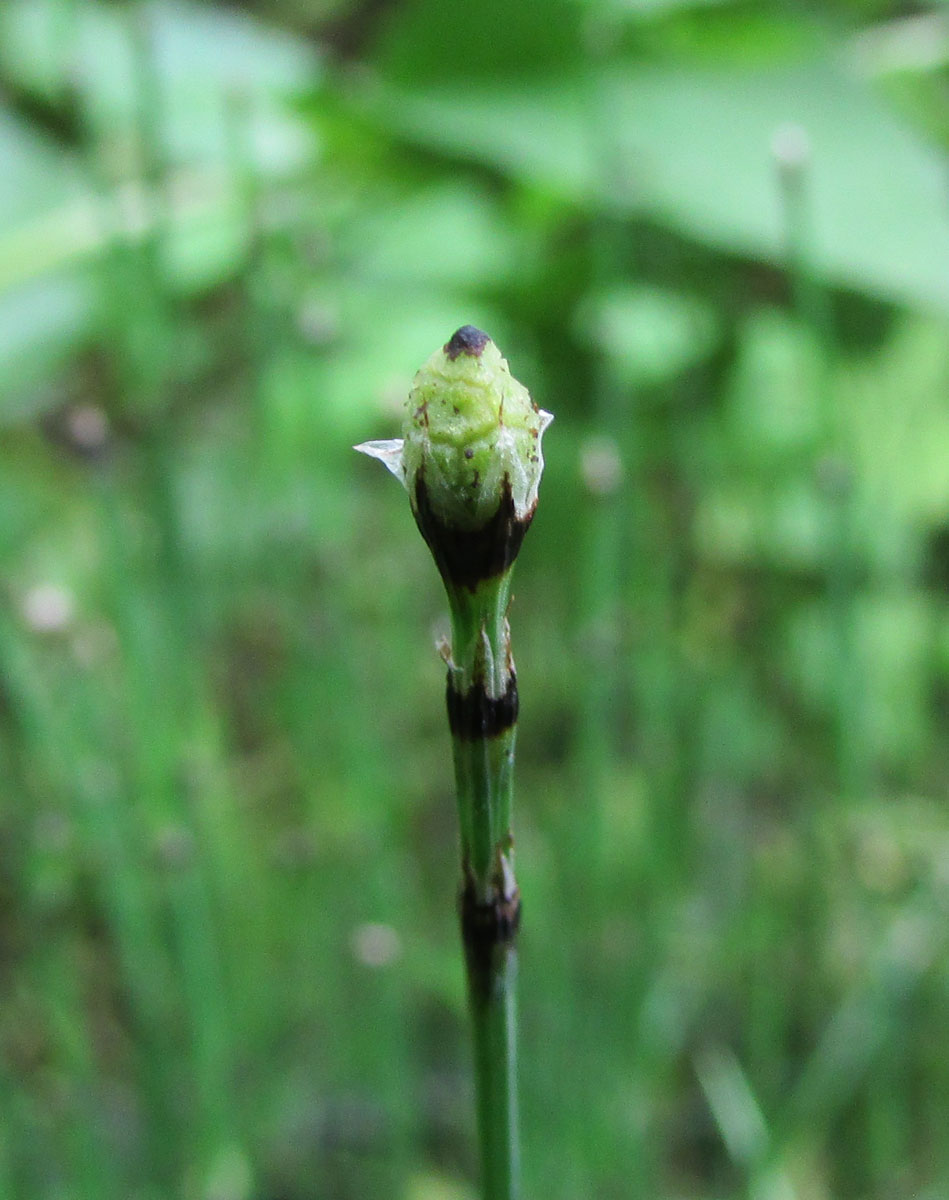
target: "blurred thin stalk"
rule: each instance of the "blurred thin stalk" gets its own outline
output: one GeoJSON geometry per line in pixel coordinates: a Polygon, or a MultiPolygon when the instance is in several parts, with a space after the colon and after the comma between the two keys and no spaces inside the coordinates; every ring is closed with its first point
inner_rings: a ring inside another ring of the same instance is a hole
{"type": "MultiPolygon", "coordinates": [[[[677,885],[686,864],[687,804],[683,781],[680,704],[683,682],[674,629],[676,548],[680,541],[653,480],[676,470],[676,450],[664,412],[651,397],[650,408],[636,381],[637,364],[626,361],[626,350],[612,342],[605,328],[594,366],[593,427],[614,443],[618,478],[614,497],[599,497],[589,535],[590,571],[600,573],[601,582],[591,582],[597,608],[613,608],[612,661],[603,666],[613,695],[608,699],[606,685],[600,686],[601,725],[613,729],[614,746],[625,713],[617,700],[624,698],[626,681],[631,688],[638,755],[646,775],[648,802],[647,864],[649,894],[660,908],[677,885]]],[[[590,122],[590,140],[599,165],[604,203],[593,226],[591,273],[594,290],[601,297],[629,282],[636,264],[629,223],[617,215],[629,206],[635,166],[620,139],[610,73],[611,53],[619,33],[616,13],[599,17],[593,34],[600,74],[595,77],[590,122]]]]}
{"type": "Polygon", "coordinates": [[[830,300],[814,269],[815,233],[810,193],[811,150],[805,129],[790,124],[777,130],[772,142],[784,222],[789,277],[794,308],[800,322],[809,333],[817,354],[817,397],[822,425],[823,457],[817,465],[818,481],[824,492],[830,516],[826,563],[826,589],[834,641],[834,695],[839,797],[849,804],[867,795],[870,781],[863,713],[863,678],[856,639],[857,591],[856,495],[848,446],[843,444],[836,414],[833,375],[837,359],[836,335],[830,300]]]}
{"type": "Polygon", "coordinates": [[[77,39],[80,33],[79,10],[79,0],[55,0],[51,29],[54,48],[60,59],[60,67],[59,76],[62,82],[62,92],[60,99],[64,106],[70,105],[75,99],[75,54],[77,39]]]}
{"type": "MultiPolygon", "coordinates": [[[[829,297],[818,278],[814,265],[816,232],[811,200],[811,148],[805,128],[790,124],[777,129],[771,142],[784,221],[789,280],[794,310],[802,328],[807,332],[816,358],[815,399],[819,417],[817,459],[808,464],[823,495],[827,520],[824,547],[825,592],[833,659],[832,710],[836,799],[841,810],[868,797],[870,780],[863,697],[864,680],[860,665],[856,626],[858,600],[855,485],[849,451],[835,408],[834,374],[838,357],[835,325],[829,297]]],[[[811,947],[819,946],[826,939],[828,869],[836,860],[819,819],[820,809],[814,796],[802,817],[801,835],[813,882],[793,933],[811,947]]],[[[813,1020],[820,1020],[823,998],[813,989],[805,998],[813,1020]]]]}
{"type": "MultiPolygon", "coordinates": [[[[81,759],[63,756],[74,748],[69,725],[81,720],[82,704],[63,706],[70,715],[62,721],[64,745],[55,737],[56,747],[44,765],[49,789],[38,804],[24,849],[22,885],[19,890],[26,903],[25,919],[34,950],[19,969],[28,980],[28,992],[40,999],[35,1017],[46,1040],[51,1065],[50,1107],[57,1131],[65,1177],[80,1196],[110,1198],[125,1194],[128,1180],[122,1180],[104,1141],[107,1133],[102,1102],[105,1094],[101,1065],[96,1062],[92,1025],[83,986],[82,931],[76,928],[76,897],[57,832],[58,821],[63,821],[63,833],[71,828],[71,788],[68,770],[81,759]]],[[[58,719],[48,709],[39,717],[47,737],[53,732],[48,726],[58,719]]],[[[25,795],[32,789],[25,780],[25,795]]]]}
{"type": "Polygon", "coordinates": [[[696,1074],[729,1155],[748,1180],[747,1200],[798,1200],[798,1192],[780,1161],[769,1161],[771,1136],[762,1111],[749,1081],[739,1062],[732,1053],[718,1046],[709,1046],[702,1050],[695,1058],[696,1074]]]}
{"type": "MultiPolygon", "coordinates": [[[[378,1095],[387,1114],[391,1134],[388,1140],[388,1190],[393,1193],[404,1189],[411,1170],[419,1131],[416,1117],[420,1095],[416,1054],[411,1039],[414,1003],[407,992],[405,972],[393,964],[376,969],[378,982],[368,995],[363,987],[358,998],[361,1011],[372,1025],[389,1031],[385,1039],[366,1039],[363,1048],[365,1060],[363,1084],[378,1095]]],[[[340,720],[337,736],[340,760],[345,765],[354,804],[366,803],[366,797],[387,797],[390,803],[377,805],[374,837],[364,851],[378,863],[378,869],[368,875],[361,896],[364,921],[390,926],[399,940],[413,921],[411,887],[419,872],[408,859],[412,849],[405,845],[405,826],[400,805],[392,802],[389,759],[383,756],[384,745],[377,736],[368,748],[362,727],[352,720],[340,720]]],[[[346,614],[336,613],[341,636],[333,637],[330,670],[337,677],[328,694],[341,697],[340,714],[358,712],[359,698],[353,671],[354,661],[343,631],[346,614]]],[[[322,907],[332,901],[323,886],[322,907]]],[[[335,592],[345,601],[344,591],[335,592]]]]}
{"type": "Polygon", "coordinates": [[[195,1143],[207,1170],[218,1154],[238,1141],[231,1076],[231,1019],[219,961],[220,943],[206,866],[202,859],[203,839],[193,837],[194,815],[184,801],[186,746],[194,736],[198,707],[187,679],[175,678],[175,671],[190,675],[192,666],[167,611],[168,596],[160,570],[156,578],[147,570],[127,530],[127,519],[115,492],[117,481],[104,478],[101,491],[104,556],[110,607],[120,645],[126,725],[130,734],[124,767],[125,783],[135,800],[134,808],[148,844],[164,866],[163,889],[172,916],[174,951],[190,1025],[193,1080],[199,1105],[199,1119],[186,1133],[195,1143]]]}
{"type": "MultiPolygon", "coordinates": [[[[267,368],[287,342],[286,321],[280,320],[266,284],[268,241],[266,206],[268,197],[258,166],[254,143],[255,97],[252,89],[234,80],[222,94],[228,174],[245,232],[240,327],[243,356],[240,366],[252,419],[244,454],[234,456],[227,485],[240,495],[251,480],[253,520],[235,522],[239,535],[235,562],[218,566],[224,595],[241,595],[249,581],[240,574],[255,557],[255,549],[269,537],[270,528],[259,523],[260,513],[270,513],[275,490],[287,486],[289,470],[276,452],[267,368]]],[[[226,895],[228,911],[241,913],[241,937],[231,945],[231,953],[258,954],[259,972],[241,971],[240,1003],[235,1012],[243,1045],[265,1045],[272,1018],[267,964],[272,930],[284,922],[265,874],[269,866],[232,819],[217,834],[218,889],[226,895]]],[[[287,552],[266,557],[265,585],[281,595],[299,594],[307,583],[295,569],[296,555],[287,552]]],[[[222,815],[227,814],[225,748],[221,744],[218,773],[222,795],[218,807],[222,815]]],[[[295,666],[303,664],[306,650],[292,653],[295,666]]],[[[215,744],[225,735],[216,731],[215,744]]]]}
{"type": "MultiPolygon", "coordinates": [[[[293,930],[292,979],[309,1026],[326,1019],[367,1029],[355,1048],[344,1041],[323,1048],[320,1075],[312,1082],[326,1095],[354,1092],[380,1108],[384,1118],[374,1170],[380,1192],[395,1195],[405,1190],[417,1148],[419,1090],[416,1047],[411,1044],[414,1006],[400,959],[402,938],[412,926],[412,888],[418,868],[409,862],[404,810],[391,780],[390,764],[397,750],[376,737],[368,746],[363,724],[352,718],[366,703],[355,676],[359,660],[345,631],[360,597],[348,592],[345,578],[324,590],[321,602],[319,644],[305,638],[289,652],[287,705],[290,735],[308,805],[305,828],[311,845],[318,848],[339,833],[339,809],[350,811],[360,835],[333,866],[316,857],[302,869],[295,907],[301,916],[293,930]],[[312,715],[314,680],[333,703],[315,726],[312,715]],[[313,920],[311,913],[336,912],[334,922],[313,920]],[[359,871],[360,887],[352,889],[350,871],[359,871]],[[374,941],[379,941],[382,960],[373,961],[374,941]],[[324,965],[336,961],[339,968],[327,972],[324,965]],[[365,862],[375,863],[373,871],[362,871],[365,862]],[[328,809],[327,790],[335,793],[328,809]],[[384,1036],[371,1036],[368,1031],[384,1031],[384,1036]]],[[[311,586],[303,577],[288,580],[285,587],[306,596],[311,586]]]]}
{"type": "Polygon", "coordinates": [[[273,438],[271,407],[268,403],[267,364],[286,335],[285,322],[276,321],[273,299],[265,297],[266,239],[265,195],[257,165],[254,143],[254,97],[248,90],[234,87],[224,97],[229,172],[233,180],[246,231],[247,246],[243,275],[243,329],[255,430],[256,460],[259,464],[260,484],[265,487],[280,465],[272,461],[273,438]]]}
{"type": "MultiPolygon", "coordinates": [[[[390,869],[401,832],[397,806],[387,803],[377,805],[370,842],[359,850],[379,867],[364,878],[358,913],[339,911],[341,889],[338,875],[306,852],[297,869],[294,909],[305,915],[337,909],[339,921],[331,926],[305,917],[293,928],[292,987],[300,998],[303,1019],[312,1024],[328,1012],[388,1032],[385,1038],[367,1036],[341,1058],[329,1046],[316,1086],[324,1095],[353,1090],[382,1104],[385,1114],[384,1146],[375,1167],[382,1177],[379,1187],[390,1195],[402,1191],[411,1171],[417,1091],[409,1042],[410,1022],[403,973],[392,964],[352,963],[324,975],[318,990],[313,987],[314,972],[343,953],[353,959],[361,926],[390,925],[397,940],[406,923],[408,870],[390,869]]],[[[287,397],[298,414],[309,413],[312,406],[298,397],[295,377],[278,376],[283,395],[276,390],[273,366],[292,360],[296,339],[293,318],[271,286],[271,278],[290,268],[289,252],[281,256],[282,227],[274,237],[268,225],[267,196],[255,159],[253,94],[234,87],[225,96],[228,163],[248,236],[243,272],[243,328],[252,424],[252,467],[257,491],[274,519],[286,519],[289,504],[300,545],[265,560],[264,584],[280,595],[312,596],[312,551],[320,544],[311,527],[322,503],[325,480],[312,453],[313,429],[301,433],[296,420],[288,421],[287,397]]],[[[318,645],[309,620],[303,620],[298,642],[289,648],[286,690],[288,732],[304,790],[313,794],[303,837],[312,848],[323,844],[332,821],[324,809],[328,773],[338,771],[352,812],[365,811],[370,797],[391,799],[387,767],[376,739],[367,745],[363,726],[351,716],[360,707],[354,676],[354,659],[345,631],[355,598],[345,597],[346,578],[326,587],[320,600],[318,645]],[[318,723],[312,721],[313,679],[335,702],[318,723]]],[[[257,1038],[266,1043],[272,1019],[272,993],[265,973],[250,986],[257,1038]]],[[[273,907],[271,928],[284,924],[287,915],[273,907]]]]}
{"type": "MultiPolygon", "coordinates": [[[[150,301],[151,319],[158,323],[157,341],[148,357],[146,408],[151,411],[144,427],[143,456],[149,508],[159,532],[159,583],[162,594],[162,622],[176,670],[163,676],[168,709],[168,741],[162,761],[141,778],[148,806],[155,815],[164,812],[167,828],[187,830],[192,823],[180,800],[180,742],[193,734],[200,707],[197,659],[192,649],[200,632],[191,583],[193,574],[185,560],[179,515],[174,493],[176,453],[166,406],[175,382],[169,367],[174,362],[175,324],[173,305],[165,280],[163,261],[171,220],[167,201],[162,82],[158,72],[150,5],[142,3],[131,12],[130,28],[135,67],[138,138],[146,193],[153,207],[152,235],[139,249],[150,301]]],[[[202,1169],[213,1174],[221,1154],[229,1154],[240,1142],[233,1092],[232,1027],[220,959],[221,942],[210,886],[210,873],[203,859],[207,839],[198,836],[196,852],[170,864],[166,884],[176,927],[176,945],[191,1022],[198,1098],[203,1125],[202,1169]]],[[[136,633],[128,626],[124,645],[131,651],[129,681],[133,691],[147,703],[153,664],[135,648],[136,633]]],[[[143,710],[139,749],[145,751],[153,731],[143,710]]]]}
{"type": "Polygon", "coordinates": [[[949,1195],[949,1137],[946,1130],[945,1115],[949,1110],[949,1055],[932,1053],[932,1047],[938,1044],[944,1030],[944,1016],[949,988],[949,966],[944,962],[932,975],[925,1006],[927,1019],[917,1046],[914,1067],[919,1077],[931,1080],[926,1090],[925,1114],[923,1120],[927,1148],[931,1148],[933,1163],[932,1176],[935,1182],[932,1195],[936,1197],[949,1195]]]}
{"type": "Polygon", "coordinates": [[[801,939],[800,914],[789,906],[771,883],[773,864],[759,855],[752,865],[750,879],[751,903],[736,915],[735,936],[744,938],[743,956],[748,965],[747,1004],[743,1042],[746,1062],[765,1109],[778,1101],[783,1085],[784,1067],[788,1052],[788,1007],[776,992],[774,968],[775,947],[794,947],[801,939]]]}
{"type": "Polygon", "coordinates": [[[584,495],[578,569],[578,721],[574,755],[575,784],[585,797],[570,830],[571,861],[579,866],[583,877],[574,881],[570,892],[581,897],[595,926],[603,884],[603,809],[609,777],[615,762],[619,716],[617,700],[622,691],[619,645],[623,503],[625,430],[635,420],[634,403],[620,382],[600,325],[603,305],[610,291],[624,279],[626,266],[625,227],[613,208],[623,165],[611,118],[612,96],[604,74],[614,34],[612,18],[601,15],[590,18],[587,33],[596,67],[590,78],[587,99],[587,130],[604,201],[590,221],[588,314],[593,351],[589,413],[590,436],[579,445],[579,473],[584,495]]]}
{"type": "MultiPolygon", "coordinates": [[[[88,747],[100,741],[94,717],[95,693],[77,679],[75,694],[54,693],[15,629],[0,620],[0,674],[14,699],[24,746],[51,791],[45,799],[53,812],[57,803],[77,822],[81,851],[92,861],[107,865],[97,878],[97,892],[114,935],[126,982],[135,1002],[133,1020],[142,1077],[152,1122],[147,1143],[156,1177],[171,1182],[170,1088],[168,1045],[163,1039],[170,1029],[170,1015],[164,999],[170,973],[146,894],[141,866],[143,852],[127,812],[110,787],[108,762],[90,763],[88,747]],[[151,1091],[154,1081],[161,1081],[168,1098],[151,1091]]],[[[40,994],[56,997],[62,982],[72,976],[72,968],[59,961],[55,969],[47,967],[48,985],[40,994]]],[[[70,1036],[73,1051],[84,1034],[85,1019],[79,1016],[70,1036]]],[[[78,1103],[73,1113],[76,1123],[83,1126],[89,1117],[78,1103]]],[[[100,1147],[100,1135],[84,1131],[83,1140],[93,1137],[100,1147]]]]}
{"type": "Polygon", "coordinates": [[[77,978],[76,947],[71,945],[73,931],[68,927],[54,933],[36,965],[35,994],[42,996],[55,1058],[64,1074],[63,1121],[66,1127],[63,1135],[71,1185],[79,1196],[107,1200],[127,1196],[127,1181],[123,1181],[105,1142],[106,1129],[102,1107],[102,1072],[95,1061],[87,1016],[77,978]]]}
{"type": "Polygon", "coordinates": [[[41,1184],[28,1162],[28,1151],[44,1142],[36,1111],[37,1104],[23,1078],[0,1059],[0,1197],[4,1200],[28,1200],[41,1193],[41,1184]]]}
{"type": "Polygon", "coordinates": [[[870,1186],[881,1190],[887,1187],[894,1175],[894,1165],[910,1161],[914,1147],[915,1122],[907,1099],[912,1093],[911,1065],[908,1061],[909,1045],[905,1015],[900,1013],[894,1023],[888,1040],[872,1070],[868,1072],[864,1102],[865,1145],[867,1150],[865,1165],[870,1186]]]}
{"type": "MultiPolygon", "coordinates": [[[[833,1128],[835,1120],[853,1104],[868,1076],[900,1039],[904,1014],[944,955],[947,942],[947,915],[944,895],[925,884],[903,903],[885,929],[870,962],[833,1013],[796,1078],[773,1125],[771,1162],[790,1154],[797,1143],[821,1143],[833,1128]]],[[[905,1111],[905,1095],[897,1110],[905,1111]]],[[[876,1186],[886,1181],[874,1180],[876,1186]]]]}
{"type": "Polygon", "coordinates": [[[0,1066],[0,1200],[18,1200],[19,1192],[16,1183],[16,1176],[12,1150],[12,1144],[19,1131],[19,1123],[16,1111],[17,1103],[13,1098],[16,1091],[21,1090],[14,1087],[2,1063],[0,1066]]]}
{"type": "MultiPolygon", "coordinates": [[[[138,432],[137,485],[157,543],[157,554],[148,565],[128,528],[129,517],[120,496],[130,462],[109,463],[97,474],[101,533],[109,604],[121,646],[126,722],[132,734],[123,768],[136,802],[133,810],[142,835],[164,862],[163,889],[170,911],[183,997],[188,1011],[198,1120],[190,1127],[178,1119],[178,1132],[194,1145],[202,1170],[210,1179],[221,1157],[240,1145],[234,1093],[230,1010],[220,959],[221,944],[205,852],[222,839],[207,840],[206,806],[185,803],[187,750],[203,727],[198,656],[193,652],[199,635],[193,571],[185,558],[173,483],[177,474],[177,455],[167,414],[175,355],[175,313],[165,281],[163,262],[170,220],[165,187],[161,82],[157,73],[148,6],[139,4],[129,12],[127,30],[134,65],[136,142],[139,156],[138,178],[148,234],[137,244],[126,243],[118,224],[106,232],[111,251],[104,265],[112,284],[107,312],[123,410],[138,432]],[[199,836],[191,834],[197,820],[199,836]]],[[[93,170],[104,195],[113,174],[109,128],[96,112],[89,112],[93,170]]],[[[146,911],[160,900],[140,887],[141,851],[115,881],[121,893],[140,894],[137,904],[146,911]]],[[[134,954],[135,931],[129,930],[127,950],[134,954]]]]}
{"type": "MultiPolygon", "coordinates": [[[[591,930],[601,923],[604,882],[604,805],[616,754],[620,713],[617,702],[622,693],[620,648],[622,517],[623,458],[617,433],[620,422],[616,378],[602,352],[598,352],[593,385],[594,409],[591,434],[580,444],[578,468],[583,496],[578,572],[577,657],[582,666],[578,668],[578,719],[573,758],[574,785],[583,791],[583,807],[571,806],[570,861],[582,874],[570,891],[583,897],[591,930]]],[[[610,240],[610,233],[601,227],[594,230],[594,241],[610,240]]]]}
{"type": "MultiPolygon", "coordinates": [[[[587,932],[569,948],[569,1040],[582,1071],[576,1073],[572,1090],[578,1108],[594,1111],[602,1104],[600,1084],[606,1064],[598,1059],[598,1041],[589,1039],[590,1030],[609,1020],[617,1002],[602,1010],[609,989],[596,984],[602,976],[607,892],[605,850],[609,833],[606,823],[608,793],[615,784],[618,750],[630,683],[636,697],[641,663],[627,660],[628,612],[642,606],[624,593],[630,572],[638,580],[640,563],[625,561],[631,511],[638,526],[646,517],[638,459],[640,410],[627,371],[621,372],[609,331],[603,324],[610,299],[629,279],[631,258],[628,222],[621,215],[630,172],[613,117],[615,101],[609,72],[618,32],[616,14],[590,14],[586,31],[593,64],[586,93],[586,127],[602,202],[590,222],[587,302],[591,364],[588,431],[579,448],[579,475],[583,498],[579,532],[577,649],[578,721],[572,760],[573,785],[582,802],[570,804],[565,890],[569,903],[563,919],[582,923],[587,932]]],[[[616,1159],[627,1176],[630,1197],[649,1195],[651,1172],[639,1125],[630,1124],[616,1159]]],[[[640,953],[624,987],[622,1004],[634,1011],[648,986],[638,972],[645,959],[640,953]]],[[[593,1164],[602,1159],[596,1120],[589,1121],[579,1138],[584,1161],[593,1164]]],[[[635,1033],[636,1021],[624,1025],[633,1037],[622,1039],[633,1079],[642,1066],[635,1033]]],[[[585,1186],[596,1189],[600,1176],[586,1178],[585,1186]]]]}

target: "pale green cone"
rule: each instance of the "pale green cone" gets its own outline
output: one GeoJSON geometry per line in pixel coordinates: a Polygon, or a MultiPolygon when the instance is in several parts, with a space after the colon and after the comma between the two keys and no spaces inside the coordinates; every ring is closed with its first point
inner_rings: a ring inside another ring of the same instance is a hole
{"type": "Polygon", "coordinates": [[[367,442],[355,448],[379,459],[405,484],[418,519],[418,483],[423,483],[430,512],[440,525],[470,533],[483,528],[498,511],[509,487],[515,521],[526,522],[532,517],[543,467],[541,436],[553,418],[535,405],[526,389],[514,377],[493,341],[473,326],[464,326],[421,367],[407,399],[402,440],[367,442]]]}

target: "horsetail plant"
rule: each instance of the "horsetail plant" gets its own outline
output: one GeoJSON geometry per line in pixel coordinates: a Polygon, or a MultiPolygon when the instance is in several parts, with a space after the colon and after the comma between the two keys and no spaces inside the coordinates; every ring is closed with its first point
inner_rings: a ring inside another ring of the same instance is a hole
{"type": "Polygon", "coordinates": [[[518,694],[507,616],[513,564],[534,514],[543,463],[540,440],[552,416],[538,408],[489,337],[471,325],[461,327],[419,370],[408,398],[401,440],[367,442],[355,448],[382,461],[407,489],[415,521],[434,558],[447,592],[451,618],[451,645],[442,649],[447,666],[447,711],[452,738],[461,843],[460,916],[472,1023],[478,1130],[484,1200],[514,1200],[518,1193],[518,1144],[516,1098],[516,941],[521,901],[515,875],[511,809],[518,694]]]}

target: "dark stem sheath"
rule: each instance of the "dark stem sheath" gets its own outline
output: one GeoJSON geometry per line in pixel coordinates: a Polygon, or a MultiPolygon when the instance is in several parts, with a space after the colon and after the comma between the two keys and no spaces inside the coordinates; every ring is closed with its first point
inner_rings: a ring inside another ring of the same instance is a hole
{"type": "Polygon", "coordinates": [[[457,691],[451,673],[448,678],[446,697],[450,729],[453,737],[472,741],[493,739],[513,728],[516,723],[519,705],[515,674],[512,668],[509,674],[508,685],[503,695],[496,699],[489,696],[481,679],[473,684],[465,694],[457,691]]]}
{"type": "Polygon", "coordinates": [[[429,547],[448,590],[464,588],[473,593],[481,584],[504,574],[513,564],[533,517],[533,509],[522,518],[517,516],[510,483],[505,476],[500,504],[494,516],[478,529],[466,530],[447,525],[431,505],[424,474],[420,471],[415,483],[413,511],[418,528],[429,547]]]}

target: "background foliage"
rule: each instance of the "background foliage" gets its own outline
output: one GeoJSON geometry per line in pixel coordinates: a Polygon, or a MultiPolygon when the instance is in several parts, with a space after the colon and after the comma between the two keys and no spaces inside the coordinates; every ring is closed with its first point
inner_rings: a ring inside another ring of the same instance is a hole
{"type": "Polygon", "coordinates": [[[949,714],[949,14],[943,3],[847,0],[816,7],[734,0],[480,0],[275,0],[228,9],[215,4],[5,0],[0,18],[0,1197],[457,1200],[473,1197],[473,1135],[462,978],[453,907],[456,841],[441,665],[430,646],[445,623],[443,596],[404,499],[350,444],[393,434],[414,369],[463,322],[488,328],[543,407],[555,411],[539,514],[519,564],[512,618],[522,692],[517,831],[525,911],[521,961],[526,1195],[531,1197],[939,1200],[949,1194],[947,718],[949,714]]]}

